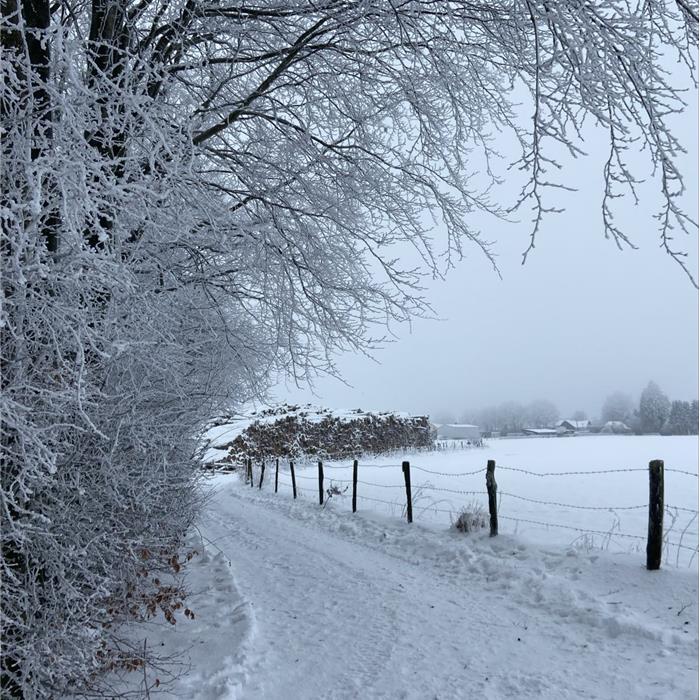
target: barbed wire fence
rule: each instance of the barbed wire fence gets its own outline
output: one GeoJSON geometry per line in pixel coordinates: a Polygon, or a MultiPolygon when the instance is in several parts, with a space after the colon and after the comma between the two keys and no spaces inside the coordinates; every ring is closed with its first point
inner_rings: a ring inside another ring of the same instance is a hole
{"type": "MultiPolygon", "coordinates": [[[[497,534],[497,525],[494,533],[493,523],[502,520],[513,524],[516,535],[521,524],[578,533],[572,543],[593,548],[593,538],[600,538],[600,548],[607,549],[615,539],[637,544],[633,548],[639,552],[646,541],[648,568],[658,568],[649,565],[650,549],[658,548],[659,558],[663,549],[665,563],[680,566],[682,552],[688,552],[688,568],[698,554],[697,531],[690,530],[698,521],[699,510],[663,502],[663,473],[698,479],[698,474],[686,469],[661,466],[661,512],[666,516],[668,525],[662,531],[659,517],[655,533],[650,523],[647,535],[621,531],[619,512],[649,510],[651,523],[653,510],[660,505],[651,501],[645,503],[595,506],[530,497],[508,490],[495,489],[493,494],[488,487],[488,467],[459,472],[436,470],[408,462],[381,464],[353,461],[349,464],[326,464],[322,461],[317,462],[318,475],[303,474],[314,465],[306,461],[295,469],[294,462],[273,459],[275,492],[282,486],[293,491],[294,498],[306,496],[307,486],[318,492],[320,506],[333,497],[344,496],[351,490],[354,513],[357,501],[385,505],[394,516],[397,510],[411,522],[413,509],[421,515],[430,514],[448,515],[452,521],[471,504],[464,501],[464,496],[476,500],[498,495],[497,506],[488,509],[491,520],[491,534],[497,534]],[[522,516],[509,512],[503,504],[503,499],[552,508],[576,511],[608,512],[613,515],[613,525],[606,530],[522,516]],[[411,487],[410,472],[442,478],[464,479],[481,475],[487,479],[487,489],[467,489],[436,486],[428,480],[411,487]],[[363,472],[373,471],[378,475],[390,470],[403,473],[403,483],[384,483],[357,478],[360,466],[363,472]],[[384,490],[389,493],[399,491],[393,500],[366,495],[360,487],[384,490]],[[338,472],[352,472],[352,479],[332,476],[338,472]],[[458,506],[444,497],[460,499],[458,506]],[[687,543],[692,534],[694,541],[692,545],[687,543]],[[434,493],[439,499],[430,498],[434,493]]],[[[643,472],[652,475],[652,469],[643,467],[539,472],[520,467],[498,464],[498,472],[515,473],[536,479],[570,477],[598,477],[614,474],[643,472]]],[[[246,466],[246,483],[263,488],[264,463],[256,465],[249,459],[246,466]],[[261,469],[259,479],[253,478],[254,465],[261,469]]]]}

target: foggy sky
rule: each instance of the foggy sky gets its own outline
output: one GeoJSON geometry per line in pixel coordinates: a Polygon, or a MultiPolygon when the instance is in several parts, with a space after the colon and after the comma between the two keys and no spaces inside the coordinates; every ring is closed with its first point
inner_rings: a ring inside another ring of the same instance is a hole
{"type": "MultiPolygon", "coordinates": [[[[580,189],[577,194],[559,194],[554,201],[567,210],[547,219],[525,266],[521,266],[521,254],[527,246],[530,228],[526,212],[520,212],[521,223],[486,222],[485,238],[495,241],[502,281],[475,247],[465,249],[467,255],[443,281],[428,281],[426,295],[441,321],[421,320],[397,330],[397,341],[374,354],[375,361],[349,353],[338,357],[337,365],[349,387],[332,378],[318,378],[313,390],[281,384],[273,391],[273,400],[318,403],[329,407],[408,411],[413,413],[462,412],[510,400],[526,402],[542,397],[554,401],[564,417],[579,408],[596,417],[607,394],[621,389],[635,400],[651,378],[673,399],[689,400],[698,397],[698,294],[677,264],[659,248],[659,234],[652,207],[659,201],[651,187],[642,188],[643,198],[637,207],[630,198],[618,207],[620,221],[640,249],[619,251],[611,240],[605,240],[601,218],[602,177],[601,160],[605,155],[605,144],[594,140],[588,145],[589,158],[565,163],[564,180],[580,189]]],[[[697,216],[697,113],[695,104],[677,122],[690,154],[683,162],[688,190],[686,208],[697,216]]],[[[696,231],[690,238],[678,232],[676,242],[689,253],[689,265],[697,277],[698,240],[696,231]]]]}

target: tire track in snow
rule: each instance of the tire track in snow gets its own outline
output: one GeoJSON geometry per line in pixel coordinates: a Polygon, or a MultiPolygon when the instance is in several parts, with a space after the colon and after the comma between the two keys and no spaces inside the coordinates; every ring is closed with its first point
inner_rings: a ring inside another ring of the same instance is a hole
{"type": "Polygon", "coordinates": [[[312,540],[297,540],[299,531],[276,515],[246,503],[232,520],[217,515],[204,526],[218,533],[217,545],[223,549],[229,545],[235,577],[246,587],[255,610],[260,636],[258,640],[258,659],[254,661],[245,698],[283,697],[292,688],[311,697],[355,698],[359,689],[370,686],[384,667],[391,654],[392,635],[386,633],[396,627],[395,612],[390,604],[378,609],[374,601],[387,593],[386,589],[361,575],[362,571],[342,561],[312,540]],[[275,683],[274,670],[271,676],[268,669],[282,663],[287,665],[286,676],[275,683]],[[331,675],[325,661],[330,655],[343,660],[343,669],[333,668],[331,675]],[[254,524],[263,518],[267,521],[267,529],[261,532],[254,524]]]}

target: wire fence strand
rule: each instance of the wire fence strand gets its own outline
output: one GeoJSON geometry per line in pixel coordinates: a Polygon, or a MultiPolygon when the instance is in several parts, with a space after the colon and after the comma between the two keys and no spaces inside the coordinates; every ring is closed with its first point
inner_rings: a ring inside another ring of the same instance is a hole
{"type": "Polygon", "coordinates": [[[605,511],[630,510],[644,509],[648,507],[648,504],[635,505],[631,506],[587,506],[551,501],[535,499],[504,491],[498,491],[498,494],[524,501],[544,505],[551,505],[555,506],[582,510],[605,511]]]}
{"type": "Polygon", "coordinates": [[[666,504],[666,509],[671,509],[679,511],[691,513],[698,514],[700,513],[700,511],[697,510],[684,507],[677,506],[670,504],[666,504]]]}
{"type": "Polygon", "coordinates": [[[647,539],[642,536],[612,531],[592,530],[585,528],[561,524],[516,517],[504,516],[499,514],[499,519],[538,525],[546,528],[551,527],[570,530],[584,533],[627,538],[641,540],[643,541],[647,539]]]}
{"type": "Polygon", "coordinates": [[[690,476],[696,478],[698,478],[698,473],[689,471],[687,470],[672,468],[666,468],[665,466],[664,471],[666,472],[670,472],[682,474],[690,476]]]}
{"type": "MultiPolygon", "coordinates": [[[[425,514],[435,513],[446,514],[451,517],[460,512],[461,507],[449,508],[439,506],[444,503],[450,504],[450,499],[436,500],[431,506],[421,503],[420,494],[433,492],[466,496],[488,496],[487,490],[465,490],[434,485],[428,481],[422,484],[413,482],[413,512],[425,514]]],[[[619,532],[614,529],[602,530],[501,514],[499,502],[499,520],[531,525],[547,529],[552,528],[612,539],[625,539],[643,542],[647,537],[626,532],[619,532]]],[[[592,506],[527,497],[513,492],[498,490],[498,496],[529,503],[565,509],[602,512],[639,511],[649,508],[648,504],[592,506]]],[[[539,472],[516,466],[497,465],[497,471],[520,473],[532,477],[595,476],[611,474],[648,472],[648,468],[609,468],[589,470],[576,470],[539,472]]],[[[469,471],[449,472],[434,470],[424,466],[411,464],[411,471],[439,477],[456,479],[486,474],[486,467],[469,471]]],[[[405,511],[406,504],[402,498],[391,501],[356,492],[357,501],[380,504],[405,511]]],[[[295,479],[318,482],[318,475],[302,472],[315,469],[315,462],[296,463],[295,479]]],[[[374,489],[405,489],[405,483],[379,483],[357,479],[357,485],[374,489]]],[[[358,469],[363,470],[394,469],[397,473],[403,466],[398,463],[383,464],[363,463],[358,460],[358,469]]],[[[697,553],[700,548],[669,540],[668,535],[664,541],[664,547],[697,553]]],[[[666,503],[665,510],[671,514],[678,512],[692,514],[694,519],[700,512],[696,509],[666,503]]],[[[326,483],[330,486],[337,484],[345,486],[343,495],[354,480],[343,478],[339,479],[326,474],[326,483]]],[[[281,464],[279,472],[279,481],[287,487],[292,487],[290,470],[281,464]]],[[[323,464],[324,471],[342,470],[349,473],[353,466],[351,462],[347,464],[323,464]]],[[[666,467],[665,472],[698,478],[698,474],[689,470],[666,467]]]]}
{"type": "Polygon", "coordinates": [[[617,468],[583,471],[585,470],[553,472],[537,472],[518,467],[511,467],[498,464],[496,470],[510,471],[517,472],[536,477],[563,476],[594,475],[631,472],[648,472],[648,469],[642,468],[617,468]]]}
{"type": "Polygon", "coordinates": [[[411,470],[419,470],[419,471],[435,475],[453,477],[462,477],[469,476],[486,473],[486,468],[484,467],[476,470],[464,472],[443,472],[431,470],[423,467],[411,464],[411,470]]]}

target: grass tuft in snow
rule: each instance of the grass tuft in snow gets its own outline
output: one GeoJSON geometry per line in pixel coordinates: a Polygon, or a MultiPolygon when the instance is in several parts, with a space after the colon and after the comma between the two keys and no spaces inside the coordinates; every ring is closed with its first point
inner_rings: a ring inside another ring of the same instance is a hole
{"type": "Polygon", "coordinates": [[[486,513],[482,505],[476,501],[472,501],[460,511],[456,519],[451,525],[460,532],[467,534],[486,527],[486,513]]]}

